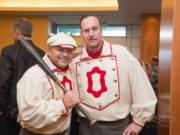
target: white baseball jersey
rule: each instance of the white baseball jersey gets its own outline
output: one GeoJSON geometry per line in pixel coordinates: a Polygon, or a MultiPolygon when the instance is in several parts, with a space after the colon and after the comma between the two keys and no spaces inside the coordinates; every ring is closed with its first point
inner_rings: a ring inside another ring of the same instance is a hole
{"type": "MultiPolygon", "coordinates": [[[[23,76],[18,83],[17,88],[17,100],[19,112],[18,117],[18,121],[22,127],[32,132],[40,134],[51,134],[60,133],[64,131],[69,127],[70,121],[71,110],[66,110],[66,109],[62,100],[64,93],[64,91],[57,86],[38,65],[35,65],[26,72],[23,76]]],[[[51,63],[46,54],[43,59],[47,64],[50,68],[50,69],[55,71],[55,75],[58,77],[61,82],[68,90],[72,90],[73,88],[73,84],[72,80],[71,69],[68,69],[68,70],[64,72],[55,70],[56,67],[51,63]]]]}
{"type": "MultiPolygon", "coordinates": [[[[79,94],[81,100],[80,105],[85,109],[99,121],[114,121],[125,118],[129,113],[131,113],[135,122],[141,125],[144,125],[146,121],[150,121],[154,113],[157,100],[153,90],[149,81],[146,74],[139,63],[133,55],[124,47],[120,45],[112,45],[108,42],[104,41],[102,52],[100,57],[93,59],[88,55],[85,48],[83,48],[82,54],[74,59],[72,63],[73,70],[73,74],[76,86],[76,90],[79,94]]],[[[82,113],[78,110],[80,116],[84,117],[82,113]]]]}

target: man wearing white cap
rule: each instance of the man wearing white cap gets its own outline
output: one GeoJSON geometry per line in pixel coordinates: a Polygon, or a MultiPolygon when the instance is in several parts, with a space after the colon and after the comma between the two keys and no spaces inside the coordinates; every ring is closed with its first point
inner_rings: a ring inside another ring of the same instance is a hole
{"type": "Polygon", "coordinates": [[[72,79],[71,72],[69,65],[73,57],[73,51],[76,49],[77,45],[73,38],[63,33],[59,33],[51,36],[48,40],[47,43],[49,46],[48,50],[46,54],[43,58],[44,61],[59,79],[59,80],[69,91],[65,93],[62,89],[58,87],[55,83],[38,65],[36,65],[29,69],[23,76],[18,83],[17,88],[17,99],[19,112],[18,117],[18,121],[22,127],[20,135],[39,135],[43,134],[48,135],[63,135],[67,130],[69,126],[70,122],[71,112],[71,108],[75,106],[79,101],[78,95],[74,92],[72,79]]]}

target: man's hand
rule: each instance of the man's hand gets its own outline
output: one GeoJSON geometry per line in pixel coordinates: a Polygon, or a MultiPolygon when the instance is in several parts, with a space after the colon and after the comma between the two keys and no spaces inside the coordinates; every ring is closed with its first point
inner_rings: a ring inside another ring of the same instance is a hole
{"type": "Polygon", "coordinates": [[[129,126],[128,124],[128,127],[124,130],[123,135],[138,135],[142,129],[142,127],[141,126],[136,124],[137,123],[132,122],[129,126]]]}
{"type": "Polygon", "coordinates": [[[79,103],[79,98],[78,94],[75,93],[75,91],[70,91],[66,92],[63,98],[64,106],[65,104],[66,109],[69,109],[73,107],[77,104],[79,103]]]}

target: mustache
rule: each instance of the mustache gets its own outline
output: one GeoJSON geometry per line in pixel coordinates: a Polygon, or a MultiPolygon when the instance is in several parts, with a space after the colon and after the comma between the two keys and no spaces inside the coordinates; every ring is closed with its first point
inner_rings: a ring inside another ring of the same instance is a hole
{"type": "Polygon", "coordinates": [[[96,40],[96,38],[90,38],[87,40],[96,40]]]}

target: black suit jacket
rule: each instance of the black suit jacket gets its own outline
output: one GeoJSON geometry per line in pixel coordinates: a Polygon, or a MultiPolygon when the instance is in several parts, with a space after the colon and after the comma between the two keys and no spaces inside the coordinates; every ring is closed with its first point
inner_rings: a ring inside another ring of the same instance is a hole
{"type": "MultiPolygon", "coordinates": [[[[10,117],[11,118],[16,118],[17,116],[18,111],[17,111],[16,92],[16,87],[17,83],[22,76],[28,68],[29,68],[35,64],[36,64],[36,62],[26,50],[19,41],[16,41],[15,43],[6,47],[2,49],[0,60],[0,109],[5,115],[10,117]]],[[[43,57],[45,53],[41,49],[34,45],[34,43],[30,40],[27,41],[37,50],[42,57],[43,57]]]]}

